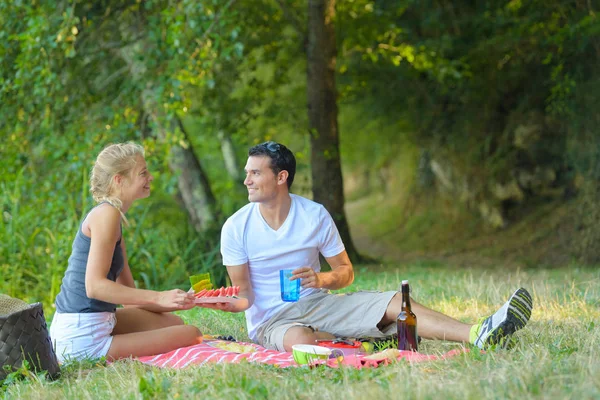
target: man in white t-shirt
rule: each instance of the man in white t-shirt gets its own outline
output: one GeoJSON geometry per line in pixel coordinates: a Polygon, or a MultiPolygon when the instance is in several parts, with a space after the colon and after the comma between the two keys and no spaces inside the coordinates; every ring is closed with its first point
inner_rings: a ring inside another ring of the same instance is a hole
{"type": "MultiPolygon", "coordinates": [[[[333,220],[323,206],[305,198],[288,193],[295,177],[296,163],[294,155],[283,145],[273,142],[267,142],[251,147],[245,169],[246,175],[244,183],[248,190],[249,203],[229,218],[222,228],[221,251],[232,285],[240,287],[240,301],[233,303],[206,304],[202,306],[230,312],[245,312],[249,337],[254,341],[268,348],[290,352],[293,344],[315,344],[318,339],[331,339],[337,337],[385,337],[396,332],[395,320],[401,309],[401,295],[395,291],[381,292],[367,291],[343,294],[330,294],[329,290],[341,289],[350,285],[354,278],[353,268],[333,220]],[[279,275],[280,269],[294,269],[293,279],[301,279],[300,301],[293,303],[281,301],[279,275]],[[331,267],[330,272],[320,272],[319,253],[323,256],[331,267]]],[[[413,312],[417,315],[419,335],[425,338],[470,342],[482,348],[497,343],[526,324],[531,314],[532,300],[528,292],[521,288],[514,292],[502,308],[479,324],[465,324],[423,306],[411,299],[413,312]]]]}

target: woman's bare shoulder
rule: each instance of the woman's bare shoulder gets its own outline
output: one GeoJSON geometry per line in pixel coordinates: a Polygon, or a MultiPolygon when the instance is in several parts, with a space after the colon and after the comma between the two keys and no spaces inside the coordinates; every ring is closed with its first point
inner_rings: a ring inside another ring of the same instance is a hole
{"type": "Polygon", "coordinates": [[[95,208],[89,213],[84,222],[82,228],[83,233],[92,238],[92,232],[102,232],[113,233],[117,239],[120,237],[120,233],[121,215],[118,209],[107,203],[103,203],[95,208]]]}

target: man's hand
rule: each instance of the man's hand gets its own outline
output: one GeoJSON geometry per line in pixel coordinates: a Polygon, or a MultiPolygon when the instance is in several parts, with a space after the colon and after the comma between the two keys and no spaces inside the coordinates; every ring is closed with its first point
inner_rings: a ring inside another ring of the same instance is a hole
{"type": "Polygon", "coordinates": [[[354,276],[352,265],[345,250],[334,257],[324,257],[331,267],[332,271],[324,272],[316,272],[310,267],[302,267],[294,270],[291,280],[301,279],[301,285],[305,288],[311,288],[337,290],[347,287],[353,282],[354,276]]]}
{"type": "Polygon", "coordinates": [[[225,302],[221,303],[200,303],[196,306],[200,307],[212,309],[229,312],[235,312],[232,307],[231,303],[225,302]]]}
{"type": "Polygon", "coordinates": [[[311,267],[302,267],[293,271],[293,276],[289,279],[292,280],[301,279],[301,286],[307,288],[322,288],[322,283],[320,278],[319,273],[315,272],[311,267]]]}
{"type": "Polygon", "coordinates": [[[240,312],[244,311],[250,307],[248,299],[240,297],[236,300],[232,302],[212,303],[200,303],[196,304],[196,306],[218,310],[222,311],[231,312],[240,312]]]}

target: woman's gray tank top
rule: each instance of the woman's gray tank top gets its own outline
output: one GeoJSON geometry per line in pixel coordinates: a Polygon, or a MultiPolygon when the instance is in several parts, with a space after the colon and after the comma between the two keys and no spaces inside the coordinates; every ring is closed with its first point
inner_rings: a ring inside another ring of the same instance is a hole
{"type": "MultiPolygon", "coordinates": [[[[116,312],[116,305],[111,303],[89,298],[86,294],[85,283],[85,275],[91,242],[91,239],[83,234],[82,229],[84,219],[80,225],[73,243],[71,256],[69,257],[67,269],[63,278],[60,291],[56,298],[55,303],[57,312],[62,313],[79,313],[112,312],[116,312]]],[[[116,281],[124,266],[124,260],[120,244],[122,237],[115,244],[111,265],[107,278],[112,281],[116,281]]]]}

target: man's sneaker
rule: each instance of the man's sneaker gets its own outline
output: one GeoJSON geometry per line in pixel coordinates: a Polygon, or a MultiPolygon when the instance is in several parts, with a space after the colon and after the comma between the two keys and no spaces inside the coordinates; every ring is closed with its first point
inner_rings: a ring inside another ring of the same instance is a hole
{"type": "Polygon", "coordinates": [[[474,325],[471,329],[470,340],[473,344],[483,349],[496,345],[501,345],[509,343],[509,336],[526,325],[531,315],[532,307],[532,297],[523,287],[514,292],[508,301],[495,313],[491,316],[486,318],[478,324],[474,325]]]}

